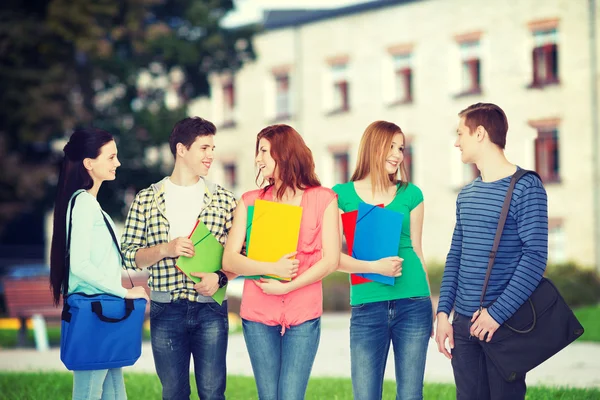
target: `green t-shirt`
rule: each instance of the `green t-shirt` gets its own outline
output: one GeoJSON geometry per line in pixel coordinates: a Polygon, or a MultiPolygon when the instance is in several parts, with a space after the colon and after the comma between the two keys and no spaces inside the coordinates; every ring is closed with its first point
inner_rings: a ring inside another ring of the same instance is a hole
{"type": "MultiPolygon", "coordinates": [[[[413,249],[410,234],[410,212],[424,200],[421,190],[409,182],[408,185],[400,187],[393,201],[384,208],[404,214],[398,254],[404,260],[402,266],[402,275],[396,278],[394,287],[376,282],[369,282],[351,286],[350,295],[350,304],[353,305],[406,298],[426,296],[430,296],[426,275],[421,262],[413,249]]],[[[339,184],[333,187],[338,196],[338,206],[344,212],[350,212],[358,209],[359,203],[363,202],[356,192],[354,186],[354,181],[343,184],[339,184]]]]}

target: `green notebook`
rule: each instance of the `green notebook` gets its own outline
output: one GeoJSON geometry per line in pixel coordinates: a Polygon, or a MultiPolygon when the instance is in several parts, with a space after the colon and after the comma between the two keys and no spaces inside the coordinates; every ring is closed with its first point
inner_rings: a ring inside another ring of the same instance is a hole
{"type": "MultiPolygon", "coordinates": [[[[180,256],[177,261],[177,267],[189,278],[197,284],[201,279],[190,274],[192,272],[204,272],[211,273],[222,269],[222,260],[224,248],[202,221],[198,221],[190,237],[195,247],[195,255],[191,257],[180,256]]],[[[224,300],[227,285],[222,288],[219,288],[212,297],[220,306],[224,300]]]]}
{"type": "MultiPolygon", "coordinates": [[[[248,254],[249,250],[250,241],[250,237],[252,226],[252,222],[254,214],[254,206],[252,205],[253,206],[248,206],[247,215],[247,220],[246,241],[246,254],[248,254]]],[[[243,278],[248,279],[256,280],[261,278],[261,275],[255,275],[251,276],[246,276],[243,278]]]]}

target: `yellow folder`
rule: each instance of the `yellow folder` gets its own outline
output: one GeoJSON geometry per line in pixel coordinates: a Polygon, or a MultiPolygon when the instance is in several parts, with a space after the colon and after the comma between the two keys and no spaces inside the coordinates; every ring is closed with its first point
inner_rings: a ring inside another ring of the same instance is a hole
{"type": "MultiPolygon", "coordinates": [[[[256,200],[254,206],[254,211],[252,219],[252,224],[249,241],[251,244],[248,251],[248,257],[254,260],[268,262],[276,262],[283,256],[297,250],[302,214],[302,207],[269,201],[263,200],[256,200]]],[[[275,276],[271,276],[277,279],[284,280],[292,280],[275,276]]]]}

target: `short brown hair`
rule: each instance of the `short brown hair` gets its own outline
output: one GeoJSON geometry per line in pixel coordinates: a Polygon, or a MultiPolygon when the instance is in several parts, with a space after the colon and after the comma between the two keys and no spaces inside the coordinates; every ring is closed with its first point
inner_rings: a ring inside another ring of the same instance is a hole
{"type": "Polygon", "coordinates": [[[466,126],[470,129],[471,133],[475,131],[479,125],[481,126],[488,132],[491,142],[504,149],[506,144],[506,137],[508,129],[508,123],[507,118],[503,110],[497,105],[489,103],[477,103],[470,106],[458,113],[458,117],[464,117],[466,126]]]}
{"type": "Polygon", "coordinates": [[[177,143],[182,143],[188,150],[195,141],[197,137],[201,136],[216,135],[216,126],[211,122],[199,117],[188,117],[176,123],[169,137],[169,145],[173,156],[176,156],[176,149],[177,143]]]}

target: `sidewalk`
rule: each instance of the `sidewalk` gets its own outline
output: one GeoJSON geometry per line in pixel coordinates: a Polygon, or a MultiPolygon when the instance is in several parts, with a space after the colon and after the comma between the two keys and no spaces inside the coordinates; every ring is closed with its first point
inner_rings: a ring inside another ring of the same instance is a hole
{"type": "MultiPolygon", "coordinates": [[[[600,388],[600,344],[578,342],[571,345],[530,373],[527,379],[528,385],[587,387],[600,388]]],[[[322,319],[322,329],[320,345],[312,372],[312,377],[350,377],[349,330],[349,314],[325,314],[322,319]]],[[[0,350],[0,371],[67,371],[59,359],[59,348],[54,348],[46,352],[38,352],[33,349],[0,350]]],[[[233,375],[252,376],[252,371],[242,334],[230,335],[227,358],[228,374],[233,375]]],[[[426,382],[453,383],[453,377],[450,361],[438,352],[435,342],[431,340],[429,345],[425,378],[426,382]]],[[[155,373],[150,342],[144,342],[141,357],[134,366],[126,368],[125,372],[155,373]]],[[[386,380],[394,380],[394,361],[390,350],[385,376],[386,380]]]]}

